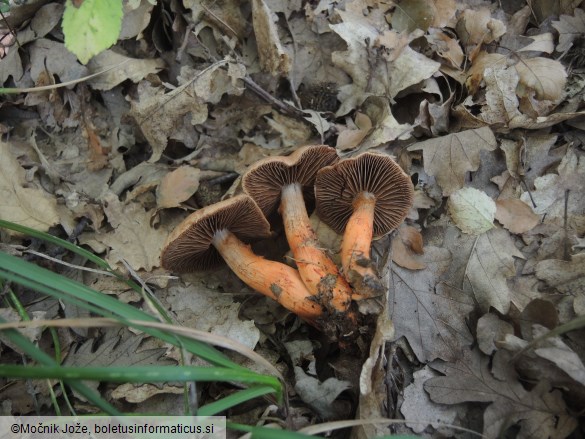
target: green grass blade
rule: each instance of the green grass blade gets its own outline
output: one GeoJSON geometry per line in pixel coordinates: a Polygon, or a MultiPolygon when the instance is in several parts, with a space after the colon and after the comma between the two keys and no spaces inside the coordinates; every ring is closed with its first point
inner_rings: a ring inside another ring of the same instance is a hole
{"type": "MultiPolygon", "coordinates": [[[[131,306],[90,288],[83,284],[7,254],[0,251],[0,276],[12,281],[59,299],[65,300],[90,311],[105,317],[115,318],[129,325],[128,320],[141,320],[149,322],[158,321],[155,317],[131,306]]],[[[130,325],[176,346],[181,346],[198,356],[215,365],[246,370],[230,360],[214,348],[203,343],[186,338],[172,335],[158,329],[141,327],[134,325],[130,325]]]]}
{"type": "Polygon", "coordinates": [[[268,386],[278,392],[281,387],[277,378],[258,374],[247,370],[235,370],[230,368],[210,367],[180,366],[93,367],[45,366],[26,366],[0,365],[0,375],[9,378],[50,379],[77,380],[92,380],[96,381],[146,383],[177,381],[181,382],[192,381],[231,381],[268,386]]]}
{"type": "Polygon", "coordinates": [[[238,391],[222,399],[206,405],[200,408],[197,412],[197,416],[212,416],[244,402],[251,400],[258,397],[266,395],[271,393],[275,393],[275,389],[267,386],[263,386],[259,387],[252,387],[244,390],[238,391]]]}
{"type": "MultiPolygon", "coordinates": [[[[3,331],[3,335],[7,337],[10,341],[19,347],[24,353],[37,362],[47,366],[54,367],[58,366],[55,360],[40,349],[17,330],[10,329],[3,331]]],[[[85,385],[84,383],[76,381],[68,382],[65,383],[72,388],[101,410],[106,413],[113,416],[119,416],[122,414],[111,405],[100,397],[96,392],[85,385]]],[[[0,317],[0,323],[6,323],[6,321],[0,317]]]]}

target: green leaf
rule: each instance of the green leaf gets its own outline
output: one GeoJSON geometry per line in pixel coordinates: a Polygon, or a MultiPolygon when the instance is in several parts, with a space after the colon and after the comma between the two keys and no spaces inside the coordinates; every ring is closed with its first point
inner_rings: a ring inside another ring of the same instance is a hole
{"type": "Polygon", "coordinates": [[[66,48],[76,55],[84,65],[94,56],[116,43],[121,30],[123,11],[122,0],[83,0],[79,7],[74,6],[71,0],[67,0],[62,23],[66,48]]]}

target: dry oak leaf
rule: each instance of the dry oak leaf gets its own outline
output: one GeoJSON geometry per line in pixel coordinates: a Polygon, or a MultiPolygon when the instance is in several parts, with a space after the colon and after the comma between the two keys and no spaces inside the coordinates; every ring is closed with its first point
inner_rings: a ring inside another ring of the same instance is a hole
{"type": "Polygon", "coordinates": [[[516,234],[520,234],[528,231],[535,227],[540,222],[540,217],[534,213],[531,207],[519,199],[503,199],[496,201],[496,211],[495,218],[509,231],[516,234]]]}
{"type": "Polygon", "coordinates": [[[393,264],[391,275],[391,288],[388,308],[395,327],[396,337],[405,336],[420,362],[427,362],[437,358],[456,360],[473,340],[466,323],[466,315],[474,309],[473,301],[468,294],[439,282],[439,278],[451,264],[450,252],[446,249],[431,246],[426,247],[422,261],[427,266],[424,270],[412,271],[393,264]]]}
{"type": "Polygon", "coordinates": [[[551,287],[556,288],[560,293],[571,295],[585,295],[585,253],[580,253],[572,256],[571,261],[556,260],[552,259],[540,261],[536,266],[536,275],[539,279],[543,280],[551,287]]]}
{"type": "Polygon", "coordinates": [[[159,385],[149,384],[143,384],[125,383],[115,388],[111,393],[111,397],[118,400],[123,399],[130,403],[140,403],[154,396],[161,394],[183,394],[185,390],[183,386],[173,386],[166,384],[159,385]]]}
{"type": "Polygon", "coordinates": [[[492,18],[490,10],[486,8],[482,8],[478,10],[465,9],[459,17],[456,27],[458,35],[467,49],[468,53],[473,54],[476,49],[480,47],[482,43],[491,43],[506,33],[506,27],[502,21],[492,18]]]}
{"type": "Polygon", "coordinates": [[[4,220],[9,221],[41,231],[46,231],[52,226],[59,222],[59,217],[56,198],[43,190],[34,188],[26,180],[25,171],[18,162],[15,156],[11,153],[9,144],[0,141],[0,218],[4,220]]]}
{"type": "Polygon", "coordinates": [[[395,30],[400,32],[406,31],[411,32],[417,29],[421,29],[425,31],[430,27],[440,28],[445,27],[451,18],[455,15],[456,9],[455,0],[413,0],[406,2],[401,2],[394,10],[390,23],[395,30]]]}
{"type": "Polygon", "coordinates": [[[493,223],[496,211],[496,204],[486,193],[477,189],[469,187],[465,187],[451,194],[448,203],[449,211],[454,222],[464,233],[478,235],[488,231],[494,227],[493,223]]]}
{"type": "Polygon", "coordinates": [[[197,168],[190,166],[182,166],[167,174],[162,180],[156,189],[157,204],[159,208],[167,208],[178,207],[183,202],[190,198],[197,190],[199,186],[199,182],[201,171],[197,168]]]}
{"type": "Polygon", "coordinates": [[[115,264],[124,259],[135,271],[143,268],[148,271],[160,265],[159,257],[168,232],[162,228],[156,229],[152,227],[150,223],[154,211],[146,211],[139,203],[133,202],[126,204],[121,203],[113,193],[108,193],[102,198],[106,204],[104,208],[108,221],[114,230],[108,233],[90,234],[85,235],[111,248],[107,258],[111,264],[115,264]]]}
{"type": "Polygon", "coordinates": [[[498,349],[494,343],[504,339],[506,334],[514,334],[514,327],[509,323],[502,320],[494,313],[490,313],[482,316],[477,323],[477,340],[479,349],[485,354],[490,355],[498,349]]]}
{"type": "Polygon", "coordinates": [[[559,43],[555,49],[559,52],[565,52],[573,45],[573,41],[580,36],[585,35],[585,12],[581,9],[574,9],[574,16],[566,15],[562,15],[559,17],[559,21],[552,21],[552,25],[559,33],[559,43]]]}
{"type": "Polygon", "coordinates": [[[424,388],[429,394],[432,401],[443,404],[458,404],[466,402],[486,402],[490,404],[484,413],[484,434],[488,437],[498,437],[508,425],[506,423],[519,423],[520,429],[517,438],[552,439],[567,437],[577,426],[576,420],[567,414],[567,408],[559,390],[550,391],[547,381],[541,381],[531,392],[526,391],[515,375],[512,365],[508,363],[505,380],[495,379],[489,367],[491,357],[481,354],[478,350],[466,351],[464,357],[455,363],[433,362],[430,366],[446,376],[433,378],[425,382],[424,388]]]}
{"type": "Polygon", "coordinates": [[[409,147],[408,151],[423,150],[424,169],[430,176],[435,176],[444,196],[450,195],[464,186],[466,172],[478,170],[480,163],[480,150],[492,151],[498,146],[494,135],[489,127],[483,127],[478,129],[468,130],[417,143],[409,147]]]}
{"type": "Polygon", "coordinates": [[[514,257],[525,258],[515,246],[508,232],[502,229],[495,228],[479,236],[475,239],[465,270],[465,276],[471,284],[473,293],[482,311],[487,313],[491,305],[504,315],[509,311],[511,292],[506,280],[515,275],[514,257]]]}

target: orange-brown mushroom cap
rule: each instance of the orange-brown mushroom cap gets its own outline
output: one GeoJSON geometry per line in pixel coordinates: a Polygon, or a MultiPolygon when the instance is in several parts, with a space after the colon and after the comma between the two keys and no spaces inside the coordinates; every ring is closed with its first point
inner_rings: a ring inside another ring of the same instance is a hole
{"type": "Polygon", "coordinates": [[[212,244],[214,234],[221,230],[227,229],[244,242],[257,238],[265,238],[270,236],[270,225],[255,202],[249,197],[242,194],[199,210],[190,215],[174,229],[164,245],[161,257],[161,263],[164,268],[174,272],[183,273],[210,269],[223,264],[223,258],[212,244]]]}
{"type": "Polygon", "coordinates": [[[314,199],[313,186],[317,172],[325,166],[331,165],[339,160],[335,149],[326,145],[311,145],[299,148],[295,152],[288,156],[269,157],[261,160],[251,166],[242,178],[242,185],[245,192],[253,198],[263,212],[267,216],[278,209],[280,203],[283,186],[299,182],[303,189],[303,196],[305,201],[314,199]]]}
{"type": "Polygon", "coordinates": [[[375,195],[375,208],[373,228],[373,237],[378,238],[390,232],[400,225],[405,218],[413,204],[414,190],[410,178],[391,157],[377,153],[367,152],[355,157],[339,161],[336,165],[324,167],[318,172],[315,182],[315,193],[318,216],[338,233],[342,234],[353,211],[354,201],[360,193],[366,192],[375,195]]]}

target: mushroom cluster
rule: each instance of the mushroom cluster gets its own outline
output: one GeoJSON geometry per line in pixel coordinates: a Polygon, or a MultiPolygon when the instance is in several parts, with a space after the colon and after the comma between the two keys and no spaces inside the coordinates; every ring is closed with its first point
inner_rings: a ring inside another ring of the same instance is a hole
{"type": "Polygon", "coordinates": [[[169,236],[162,252],[161,263],[167,270],[183,273],[213,268],[224,261],[240,279],[253,289],[276,301],[312,325],[336,336],[345,336],[356,328],[357,317],[351,301],[377,296],[384,292],[370,259],[370,245],[372,238],[387,234],[401,223],[412,205],[413,189],[410,179],[391,158],[380,154],[366,153],[351,159],[339,160],[334,148],[323,145],[301,147],[290,156],[266,158],[253,165],[242,178],[243,194],[201,209],[187,217],[169,236]],[[266,217],[276,211],[282,216],[286,235],[297,269],[256,255],[247,243],[251,240],[270,237],[270,226],[266,217]],[[318,216],[343,236],[341,272],[320,244],[310,224],[305,202],[315,197],[318,216]]]}

